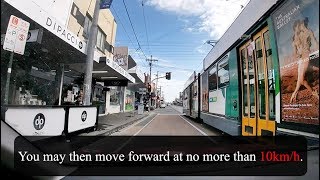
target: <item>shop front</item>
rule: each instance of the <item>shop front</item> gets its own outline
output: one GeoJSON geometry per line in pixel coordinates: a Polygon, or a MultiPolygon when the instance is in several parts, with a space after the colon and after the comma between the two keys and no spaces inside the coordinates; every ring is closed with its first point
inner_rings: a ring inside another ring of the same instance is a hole
{"type": "MultiPolygon", "coordinates": [[[[130,108],[126,100],[127,93],[126,92],[126,86],[128,86],[128,83],[135,83],[135,78],[133,77],[116,62],[108,59],[105,57],[100,57],[98,62],[94,60],[93,71],[93,78],[96,79],[96,84],[101,84],[102,86],[100,87],[103,98],[99,101],[93,101],[93,103],[99,104],[100,108],[99,113],[100,115],[117,113],[126,111],[126,107],[130,108]],[[100,107],[105,107],[103,108],[100,107]]],[[[129,93],[131,98],[130,91],[129,93]]],[[[95,99],[95,96],[92,98],[95,99]]]]}
{"type": "MultiPolygon", "coordinates": [[[[67,29],[47,13],[33,4],[29,4],[30,7],[24,7],[14,0],[1,1],[2,12],[1,19],[1,36],[5,37],[10,17],[12,15],[30,23],[28,37],[23,54],[19,54],[5,50],[1,50],[1,101],[2,119],[23,135],[59,135],[94,126],[97,122],[97,108],[93,106],[82,106],[83,92],[83,83],[86,57],[85,52],[85,44],[67,29]]],[[[6,41],[2,37],[1,47],[6,41]]]]}
{"type": "Polygon", "coordinates": [[[146,88],[146,87],[144,83],[144,75],[139,68],[138,68],[136,63],[130,55],[129,56],[128,60],[129,68],[128,73],[133,77],[135,78],[135,83],[129,83],[126,89],[127,94],[126,99],[126,103],[130,104],[126,106],[128,106],[130,107],[132,103],[133,108],[131,109],[128,108],[127,111],[133,110],[137,110],[139,105],[143,104],[143,99],[146,93],[141,90],[146,88]]]}

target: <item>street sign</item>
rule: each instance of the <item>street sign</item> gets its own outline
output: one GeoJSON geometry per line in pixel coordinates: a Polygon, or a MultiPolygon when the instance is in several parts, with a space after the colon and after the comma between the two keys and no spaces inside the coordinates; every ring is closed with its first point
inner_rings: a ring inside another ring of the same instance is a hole
{"type": "Polygon", "coordinates": [[[28,34],[30,23],[19,18],[13,15],[11,15],[10,18],[5,37],[4,42],[3,49],[23,55],[24,54],[25,46],[28,34]]]}
{"type": "MultiPolygon", "coordinates": [[[[29,30],[27,37],[26,43],[27,41],[27,43],[30,42],[36,42],[40,44],[41,44],[43,32],[43,29],[42,28],[40,29],[29,30]]],[[[1,45],[5,44],[4,43],[5,38],[6,34],[1,34],[1,45]]]]}
{"type": "Polygon", "coordinates": [[[148,91],[147,90],[147,88],[139,88],[139,91],[144,92],[148,91]]]}
{"type": "Polygon", "coordinates": [[[110,8],[112,1],[113,0],[101,0],[100,3],[100,9],[106,9],[110,8]]]}

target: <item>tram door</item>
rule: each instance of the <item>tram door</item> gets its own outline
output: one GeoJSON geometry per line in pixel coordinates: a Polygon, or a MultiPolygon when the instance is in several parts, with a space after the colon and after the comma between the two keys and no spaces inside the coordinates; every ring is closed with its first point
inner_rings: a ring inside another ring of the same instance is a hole
{"type": "Polygon", "coordinates": [[[239,50],[241,69],[241,78],[242,100],[242,135],[248,136],[275,135],[276,126],[275,117],[275,92],[274,69],[271,56],[272,52],[270,44],[269,32],[267,27],[262,30],[253,36],[253,39],[245,43],[239,50]]]}

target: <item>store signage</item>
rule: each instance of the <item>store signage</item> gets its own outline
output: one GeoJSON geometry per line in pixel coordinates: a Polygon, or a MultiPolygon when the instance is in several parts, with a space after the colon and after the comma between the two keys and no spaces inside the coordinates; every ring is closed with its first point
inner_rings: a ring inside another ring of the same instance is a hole
{"type": "Polygon", "coordinates": [[[116,47],[114,48],[114,52],[113,61],[115,62],[121,67],[125,70],[128,70],[128,47],[116,47]]]}
{"type": "Polygon", "coordinates": [[[94,127],[97,119],[97,108],[95,107],[71,107],[69,108],[68,121],[68,133],[74,132],[80,130],[92,127],[94,127]]]}
{"type": "Polygon", "coordinates": [[[129,80],[130,82],[135,83],[135,78],[134,78],[125,70],[121,67],[115,62],[106,58],[107,57],[100,57],[99,59],[99,63],[105,62],[107,65],[123,76],[129,80]]]}
{"type": "Polygon", "coordinates": [[[5,113],[5,122],[9,124],[11,127],[24,136],[60,136],[64,130],[65,118],[65,112],[64,108],[57,108],[35,107],[9,107],[5,113]]]}
{"type": "Polygon", "coordinates": [[[81,115],[81,120],[84,122],[87,118],[87,112],[85,111],[83,111],[81,115]]]}
{"type": "Polygon", "coordinates": [[[21,12],[40,25],[45,28],[49,31],[81,52],[85,54],[86,54],[86,43],[82,41],[74,34],[70,31],[55,18],[49,13],[47,12],[39,6],[34,2],[30,0],[27,1],[31,1],[29,3],[23,2],[22,4],[21,0],[5,0],[7,3],[14,7],[21,12]]]}
{"type": "Polygon", "coordinates": [[[106,80],[108,81],[104,81],[104,86],[127,86],[128,84],[128,80],[106,80]]]}
{"type": "Polygon", "coordinates": [[[42,113],[38,113],[35,117],[33,123],[34,127],[36,130],[40,130],[44,127],[45,123],[45,117],[42,113]]]}
{"type": "Polygon", "coordinates": [[[70,44],[74,47],[81,51],[81,52],[86,53],[84,50],[84,43],[79,39],[70,31],[65,27],[59,24],[55,19],[51,17],[47,17],[46,19],[45,28],[52,32],[59,37],[70,44]]]}
{"type": "Polygon", "coordinates": [[[43,31],[42,27],[41,29],[29,30],[27,37],[26,43],[27,42],[39,42],[37,43],[41,44],[43,32],[43,31]]]}
{"type": "Polygon", "coordinates": [[[22,55],[24,54],[25,46],[29,29],[30,23],[19,18],[11,14],[7,29],[4,41],[3,48],[5,50],[17,53],[22,55]]]}

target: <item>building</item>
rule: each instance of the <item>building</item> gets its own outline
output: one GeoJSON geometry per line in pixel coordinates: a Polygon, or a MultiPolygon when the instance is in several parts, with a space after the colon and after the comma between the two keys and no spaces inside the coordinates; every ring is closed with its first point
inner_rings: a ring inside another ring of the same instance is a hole
{"type": "Polygon", "coordinates": [[[19,132],[24,135],[60,135],[64,132],[70,132],[78,130],[74,125],[85,122],[86,126],[81,127],[93,126],[96,121],[97,108],[91,106],[81,107],[81,89],[86,57],[86,42],[71,31],[67,27],[71,9],[73,5],[73,0],[58,0],[54,1],[46,0],[1,0],[1,7],[2,11],[1,20],[1,48],[6,50],[1,50],[1,102],[2,118],[19,132]],[[11,29],[19,24],[23,25],[26,32],[26,36],[23,34],[17,37],[10,33],[16,31],[11,29]],[[67,122],[77,122],[70,125],[65,130],[65,117],[71,115],[66,112],[74,113],[67,122]],[[78,121],[84,111],[85,113],[85,119],[78,121]],[[16,44],[26,39],[26,43],[16,44]],[[14,49],[9,47],[14,42],[14,49]]]}
{"type": "MultiPolygon", "coordinates": [[[[92,95],[92,105],[99,105],[99,114],[103,115],[110,113],[116,113],[125,111],[125,88],[128,84],[128,82],[135,83],[135,79],[127,72],[128,68],[128,47],[114,47],[117,27],[117,24],[114,17],[109,9],[103,9],[99,11],[98,26],[98,32],[95,52],[94,55],[93,74],[92,95]]],[[[71,8],[69,21],[68,22],[68,29],[77,35],[81,39],[86,42],[88,39],[92,22],[92,18],[95,5],[95,1],[91,1],[75,0],[71,8]]]]}

